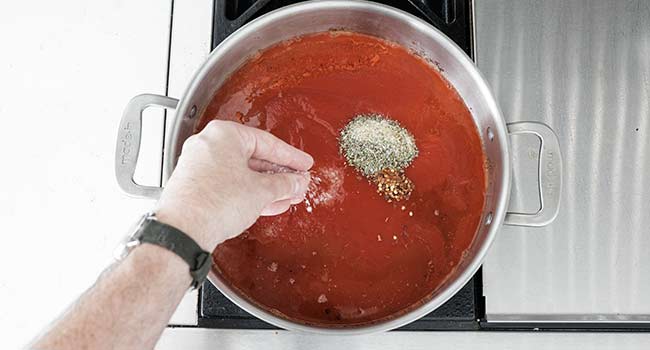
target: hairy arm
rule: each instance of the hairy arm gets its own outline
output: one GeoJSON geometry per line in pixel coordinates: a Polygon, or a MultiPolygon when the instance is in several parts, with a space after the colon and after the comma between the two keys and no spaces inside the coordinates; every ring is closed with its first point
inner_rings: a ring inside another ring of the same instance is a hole
{"type": "Polygon", "coordinates": [[[190,283],[187,264],[173,253],[159,247],[146,244],[136,249],[122,262],[105,271],[93,287],[88,290],[76,303],[32,348],[38,349],[149,349],[153,347],[190,283]]]}
{"type": "MultiPolygon", "coordinates": [[[[267,133],[230,122],[213,121],[200,133],[186,140],[178,164],[157,205],[156,214],[159,220],[183,231],[194,239],[205,250],[212,251],[218,243],[239,234],[252,225],[260,215],[276,215],[286,211],[291,205],[301,201],[309,183],[309,175],[305,172],[314,164],[311,157],[267,133]],[[272,172],[273,169],[292,169],[296,171],[272,172]]],[[[149,349],[153,348],[191,282],[188,264],[169,250],[149,244],[143,244],[134,249],[123,261],[115,264],[103,273],[95,284],[31,346],[35,349],[149,349]]]]}

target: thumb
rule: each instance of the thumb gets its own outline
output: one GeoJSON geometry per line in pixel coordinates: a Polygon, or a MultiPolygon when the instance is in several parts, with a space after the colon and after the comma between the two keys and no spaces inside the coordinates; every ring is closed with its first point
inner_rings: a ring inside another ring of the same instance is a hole
{"type": "Polygon", "coordinates": [[[303,197],[307,191],[310,181],[310,174],[307,172],[300,172],[298,173],[285,173],[259,174],[265,178],[264,184],[266,192],[270,195],[270,202],[295,198],[298,197],[303,197]]]}

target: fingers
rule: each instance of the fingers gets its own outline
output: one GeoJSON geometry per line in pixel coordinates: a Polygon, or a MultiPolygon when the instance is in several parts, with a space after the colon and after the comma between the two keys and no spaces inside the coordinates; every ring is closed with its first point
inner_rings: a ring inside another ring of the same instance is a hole
{"type": "Polygon", "coordinates": [[[282,166],[288,167],[295,170],[302,171],[306,171],[310,169],[313,164],[313,158],[308,154],[286,143],[272,134],[262,130],[237,124],[236,124],[244,142],[244,146],[249,157],[267,161],[282,166]]]}
{"type": "Polygon", "coordinates": [[[306,171],[310,169],[313,164],[313,158],[308,154],[290,145],[268,132],[255,128],[242,125],[231,121],[213,120],[197,135],[208,135],[213,139],[219,139],[238,138],[243,147],[245,155],[247,159],[254,158],[266,161],[295,170],[302,171],[306,171]]]}
{"type": "Polygon", "coordinates": [[[248,165],[250,169],[258,172],[269,173],[279,173],[294,172],[296,171],[287,167],[278,165],[265,160],[256,159],[252,158],[248,160],[248,165]]]}
{"type": "Polygon", "coordinates": [[[305,199],[302,195],[301,197],[295,197],[290,199],[286,199],[274,202],[266,206],[262,211],[260,215],[263,216],[272,216],[281,214],[285,212],[293,205],[301,203],[305,199]]]}
{"type": "Polygon", "coordinates": [[[272,173],[261,174],[265,179],[266,188],[269,192],[272,198],[281,198],[267,205],[261,212],[260,216],[272,216],[281,214],[285,212],[293,205],[302,202],[309,185],[310,179],[309,173],[296,173],[283,167],[279,170],[277,165],[269,162],[252,159],[249,162],[249,167],[254,170],[260,172],[272,172],[272,173]]]}
{"type": "Polygon", "coordinates": [[[291,204],[293,205],[301,203],[305,199],[304,195],[299,197],[295,197],[291,199],[290,200],[291,204]]]}
{"type": "Polygon", "coordinates": [[[281,214],[285,212],[289,209],[292,204],[292,200],[288,199],[284,200],[278,201],[272,203],[264,208],[261,213],[260,215],[263,216],[272,216],[281,214]]]}
{"type": "Polygon", "coordinates": [[[260,173],[259,175],[264,187],[264,192],[268,194],[268,202],[274,202],[286,200],[294,200],[294,202],[299,198],[303,198],[308,189],[310,181],[310,177],[309,173],[280,173],[268,174],[260,173]]]}

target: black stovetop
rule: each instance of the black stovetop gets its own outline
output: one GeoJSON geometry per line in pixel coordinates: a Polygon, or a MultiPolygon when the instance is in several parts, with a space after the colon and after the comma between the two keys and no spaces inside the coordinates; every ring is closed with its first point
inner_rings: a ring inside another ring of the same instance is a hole
{"type": "MultiPolygon", "coordinates": [[[[423,19],[441,30],[461,47],[469,56],[473,58],[470,0],[386,0],[377,2],[389,5],[403,10],[423,19]]],[[[484,318],[484,304],[482,294],[481,272],[479,271],[459,292],[441,307],[421,319],[401,328],[405,330],[475,330],[480,328],[479,320],[484,318]]],[[[252,316],[235,305],[226,298],[210,283],[206,282],[200,290],[198,326],[212,328],[236,328],[259,329],[274,327],[252,316]]],[[[302,1],[278,0],[215,0],[213,26],[212,48],[214,48],[229,35],[245,24],[263,14],[287,5],[297,3],[302,1]]]]}
{"type": "MultiPolygon", "coordinates": [[[[385,4],[407,12],[428,22],[442,31],[465,51],[472,58],[472,22],[470,0],[384,0],[375,2],[385,4]]],[[[228,36],[245,24],[266,13],[287,5],[303,2],[294,0],[214,0],[212,50],[228,36]]]]}

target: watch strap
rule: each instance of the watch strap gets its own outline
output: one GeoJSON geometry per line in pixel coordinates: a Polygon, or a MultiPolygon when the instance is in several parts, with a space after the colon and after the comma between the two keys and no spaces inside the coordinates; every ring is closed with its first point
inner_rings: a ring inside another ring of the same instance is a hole
{"type": "Polygon", "coordinates": [[[190,266],[190,274],[193,280],[191,286],[195,289],[204,282],[212,266],[211,254],[203,249],[188,235],[172,226],[160,222],[149,216],[145,221],[141,227],[137,235],[137,239],[142,243],[148,243],[160,246],[173,252],[183,259],[190,266]]]}

